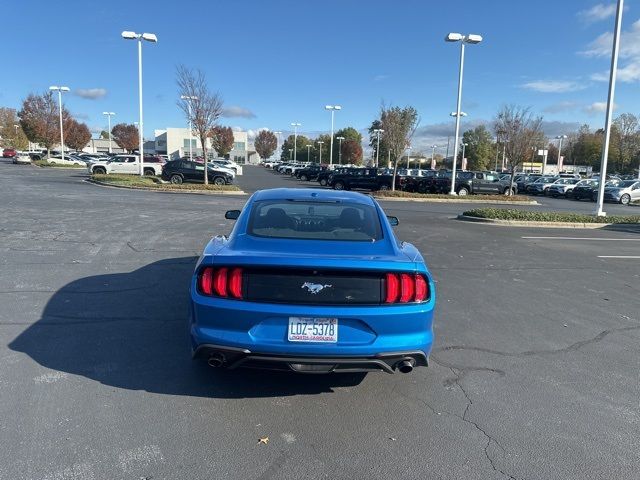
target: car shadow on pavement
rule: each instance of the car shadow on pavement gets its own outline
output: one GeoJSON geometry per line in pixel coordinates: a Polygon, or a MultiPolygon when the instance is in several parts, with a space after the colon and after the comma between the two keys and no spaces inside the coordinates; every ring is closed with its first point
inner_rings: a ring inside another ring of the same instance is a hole
{"type": "Polygon", "coordinates": [[[56,292],[46,305],[40,320],[30,326],[9,345],[12,350],[25,353],[46,368],[91,379],[106,385],[129,390],[140,390],[162,394],[225,398],[266,397],[332,392],[334,387],[357,385],[365,378],[363,374],[307,375],[291,373],[242,370],[228,371],[211,369],[204,361],[192,361],[188,337],[187,313],[189,293],[188,287],[197,257],[184,257],[160,260],[128,273],[105,274],[83,278],[69,283],[56,292]]]}
{"type": "MultiPolygon", "coordinates": [[[[602,228],[602,230],[607,231],[611,231],[629,233],[640,234],[640,224],[636,225],[632,224],[611,224],[602,228]]],[[[638,213],[640,214],[640,209],[638,213]]]]}

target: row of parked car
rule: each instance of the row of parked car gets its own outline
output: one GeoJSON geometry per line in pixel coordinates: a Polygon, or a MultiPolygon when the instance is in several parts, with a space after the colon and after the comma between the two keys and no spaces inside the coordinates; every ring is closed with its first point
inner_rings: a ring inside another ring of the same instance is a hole
{"type": "MultiPolygon", "coordinates": [[[[586,199],[594,201],[597,199],[599,178],[582,179],[578,174],[563,174],[552,176],[537,174],[517,174],[511,185],[511,174],[481,171],[457,171],[454,186],[455,192],[461,196],[472,194],[525,194],[569,198],[579,200],[586,199]]],[[[355,189],[378,190],[386,190],[391,188],[393,180],[393,171],[389,169],[343,166],[329,167],[325,165],[285,162],[266,162],[264,166],[281,174],[293,176],[303,181],[316,181],[322,186],[326,186],[339,190],[355,189]]],[[[451,170],[398,169],[396,173],[396,189],[412,192],[425,193],[448,193],[451,189],[451,170]]],[[[630,176],[625,177],[611,176],[606,180],[604,200],[626,204],[640,200],[640,181],[630,176]]]]}
{"type": "MultiPolygon", "coordinates": [[[[577,200],[587,200],[596,201],[600,182],[598,177],[583,179],[578,176],[568,175],[552,176],[530,175],[523,175],[516,178],[519,186],[527,193],[531,195],[543,195],[557,198],[562,197],[577,200]]],[[[604,191],[604,201],[615,202],[626,205],[635,201],[640,201],[640,179],[635,179],[631,176],[611,176],[606,179],[604,191]]]]}

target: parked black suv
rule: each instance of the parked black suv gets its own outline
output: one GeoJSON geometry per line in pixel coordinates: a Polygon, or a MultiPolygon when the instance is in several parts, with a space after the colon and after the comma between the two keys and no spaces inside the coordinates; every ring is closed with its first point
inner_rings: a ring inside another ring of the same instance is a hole
{"type": "MultiPolygon", "coordinates": [[[[509,194],[510,190],[510,179],[504,180],[500,180],[498,174],[487,172],[456,171],[455,191],[458,195],[463,196],[469,194],[509,194]]],[[[450,191],[451,185],[451,172],[446,172],[449,174],[435,179],[435,190],[439,193],[446,193],[450,191]]],[[[514,184],[512,193],[517,194],[517,185],[514,184]]]]}
{"type": "MultiPolygon", "coordinates": [[[[377,168],[357,168],[351,169],[343,173],[335,172],[328,180],[328,185],[337,190],[364,189],[375,191],[380,190],[391,190],[393,175],[381,174],[377,168]]],[[[396,183],[399,185],[399,181],[396,183]]]]}
{"type": "MultiPolygon", "coordinates": [[[[162,178],[176,184],[182,184],[183,182],[198,183],[204,182],[204,164],[186,160],[174,160],[166,163],[162,169],[162,178]]],[[[218,185],[232,184],[233,178],[230,174],[221,171],[209,166],[208,175],[209,182],[218,185]]]]}

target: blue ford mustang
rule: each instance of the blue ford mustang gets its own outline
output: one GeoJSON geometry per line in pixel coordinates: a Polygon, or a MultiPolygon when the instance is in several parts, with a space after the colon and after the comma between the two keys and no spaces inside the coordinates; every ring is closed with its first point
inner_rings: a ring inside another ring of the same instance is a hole
{"type": "Polygon", "coordinates": [[[259,191],[252,195],[242,211],[228,211],[225,218],[238,219],[229,238],[218,236],[209,242],[197,264],[190,286],[190,334],[194,358],[206,359],[211,366],[228,368],[247,367],[287,370],[309,373],[369,371],[409,372],[416,366],[426,366],[433,341],[432,321],[435,304],[435,290],[431,276],[419,251],[411,244],[397,241],[392,229],[398,219],[387,217],[374,199],[360,193],[311,189],[274,189],[259,191]]]}

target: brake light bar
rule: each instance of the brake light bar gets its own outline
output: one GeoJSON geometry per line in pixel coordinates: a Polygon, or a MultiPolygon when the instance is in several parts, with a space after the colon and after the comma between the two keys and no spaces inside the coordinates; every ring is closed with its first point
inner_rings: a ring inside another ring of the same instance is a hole
{"type": "Polygon", "coordinates": [[[240,268],[234,268],[222,267],[218,268],[210,267],[204,267],[201,271],[198,277],[198,289],[201,294],[208,296],[215,296],[225,298],[242,299],[243,283],[243,270],[240,268]]]}
{"type": "Polygon", "coordinates": [[[429,285],[426,277],[422,274],[396,273],[387,273],[385,276],[385,303],[390,304],[421,303],[429,300],[429,285]]]}

